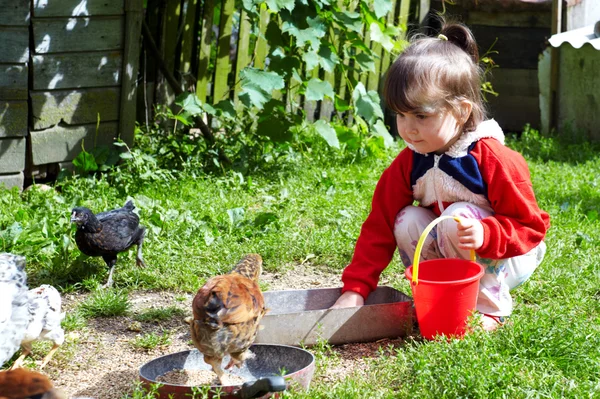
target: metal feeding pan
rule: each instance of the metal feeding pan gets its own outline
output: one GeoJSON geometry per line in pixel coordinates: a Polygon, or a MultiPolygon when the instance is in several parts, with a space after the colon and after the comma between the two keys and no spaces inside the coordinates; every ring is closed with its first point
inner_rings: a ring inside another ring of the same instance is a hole
{"type": "MultiPolygon", "coordinates": [[[[307,390],[313,375],[315,367],[314,356],[308,351],[291,346],[256,344],[249,349],[255,355],[246,360],[241,368],[234,367],[226,371],[230,374],[243,377],[247,382],[242,385],[212,386],[209,393],[210,397],[217,397],[221,399],[242,398],[266,398],[271,396],[273,392],[283,391],[293,385],[307,390]]],[[[204,362],[202,354],[195,349],[166,355],[152,360],[140,367],[139,377],[146,389],[152,384],[158,383],[157,378],[173,370],[212,370],[211,366],[204,362]]],[[[165,383],[161,382],[162,386],[158,390],[160,395],[158,399],[188,399],[192,397],[193,390],[191,386],[165,383]]],[[[230,359],[228,355],[222,362],[223,367],[228,364],[230,359]]]]}
{"type": "Polygon", "coordinates": [[[265,327],[258,332],[256,343],[266,343],[292,345],[315,345],[320,338],[326,340],[331,344],[341,344],[355,342],[370,342],[385,338],[404,337],[411,332],[415,321],[412,299],[394,288],[386,286],[381,286],[369,295],[364,306],[338,309],[329,309],[341,295],[341,288],[271,291],[264,292],[266,306],[269,310],[260,323],[265,327]]]}

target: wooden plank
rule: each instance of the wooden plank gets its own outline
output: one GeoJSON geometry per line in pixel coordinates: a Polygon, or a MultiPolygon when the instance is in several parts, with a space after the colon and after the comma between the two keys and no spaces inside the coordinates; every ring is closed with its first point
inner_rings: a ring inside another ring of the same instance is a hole
{"type": "Polygon", "coordinates": [[[551,26],[551,12],[535,12],[531,11],[517,12],[497,12],[493,13],[473,10],[468,13],[468,23],[471,25],[498,26],[510,27],[533,28],[547,28],[551,26]]]}
{"type": "Polygon", "coordinates": [[[263,69],[265,65],[265,61],[267,57],[268,51],[268,45],[267,41],[265,37],[266,30],[270,20],[270,15],[267,8],[266,4],[262,3],[260,6],[259,35],[256,42],[255,51],[254,67],[258,69],[263,69]]]}
{"type": "Polygon", "coordinates": [[[560,48],[560,68],[558,80],[558,101],[556,105],[557,113],[557,126],[562,135],[571,134],[573,138],[586,137],[600,142],[600,131],[598,127],[600,123],[600,113],[598,112],[600,103],[600,78],[598,74],[600,67],[600,52],[589,44],[585,44],[578,50],[567,44],[563,44],[560,48]]]}
{"type": "Polygon", "coordinates": [[[119,50],[123,47],[124,18],[120,16],[113,16],[109,17],[73,18],[39,19],[35,18],[32,20],[35,54],[45,54],[61,52],[88,51],[96,51],[119,50]]]}
{"type": "Polygon", "coordinates": [[[25,166],[26,148],[26,138],[6,138],[0,139],[0,173],[15,173],[24,170],[25,166]]]}
{"type": "Polygon", "coordinates": [[[0,10],[2,10],[2,25],[19,26],[28,26],[30,19],[30,0],[0,0],[0,10]]]}
{"type": "Polygon", "coordinates": [[[116,15],[120,15],[124,13],[124,0],[96,0],[92,1],[74,0],[47,1],[33,1],[32,9],[34,17],[59,17],[82,16],[116,15]]]}
{"type": "Polygon", "coordinates": [[[201,102],[205,102],[208,94],[209,94],[208,87],[210,79],[208,68],[210,63],[212,32],[212,23],[214,15],[215,1],[213,0],[205,0],[204,4],[202,20],[201,35],[199,46],[196,94],[201,102]]]}
{"type": "MultiPolygon", "coordinates": [[[[388,14],[386,19],[387,25],[394,25],[402,29],[400,36],[400,38],[403,38],[405,34],[404,30],[405,28],[396,23],[396,10],[398,7],[401,14],[402,10],[402,0],[393,0],[392,3],[393,4],[392,9],[388,14]],[[401,3],[397,5],[397,1],[401,3]]],[[[380,69],[380,83],[383,83],[382,79],[387,72],[389,68],[392,61],[390,52],[383,50],[380,69]]],[[[378,86],[381,87],[381,84],[378,86]]],[[[405,3],[408,1],[404,1],[405,3]]]]}
{"type": "Polygon", "coordinates": [[[475,25],[470,25],[471,28],[477,40],[481,55],[494,44],[493,49],[499,53],[490,55],[496,64],[501,68],[522,69],[537,69],[538,58],[546,46],[546,40],[550,35],[550,28],[531,28],[495,27],[475,25]]]}
{"type": "Polygon", "coordinates": [[[230,60],[230,42],[233,24],[233,16],[235,8],[235,0],[222,0],[221,15],[217,53],[217,57],[215,67],[215,72],[213,98],[213,103],[217,103],[222,100],[229,98],[229,90],[228,77],[232,66],[230,60]]]}
{"type": "Polygon", "coordinates": [[[119,137],[129,145],[133,145],[136,116],[137,88],[137,82],[141,43],[141,30],[143,14],[143,0],[126,0],[125,29],[125,35],[123,53],[122,88],[121,86],[119,133],[119,137]]]}
{"type": "Polygon", "coordinates": [[[241,91],[241,85],[240,74],[241,70],[250,64],[250,57],[249,52],[251,28],[249,19],[245,10],[242,10],[240,14],[240,23],[237,47],[237,52],[235,74],[234,82],[236,82],[234,96],[234,101],[237,102],[238,96],[241,91]]]}
{"type": "Polygon", "coordinates": [[[498,68],[493,70],[493,74],[490,79],[494,88],[500,95],[497,97],[490,95],[487,96],[490,116],[497,120],[498,122],[506,132],[521,132],[525,124],[529,123],[535,128],[539,127],[540,122],[539,99],[539,89],[537,75],[537,71],[528,69],[508,69],[498,68]]]}
{"type": "Polygon", "coordinates": [[[121,84],[122,58],[121,52],[96,52],[94,53],[76,53],[45,55],[37,55],[32,57],[33,79],[33,89],[37,90],[111,86],[121,84]]]}
{"type": "Polygon", "coordinates": [[[27,101],[7,101],[0,104],[0,137],[26,137],[28,130],[28,105],[27,101]]]}
{"type": "Polygon", "coordinates": [[[0,29],[0,63],[26,63],[29,59],[29,31],[28,27],[10,27],[2,26],[0,29]]]}
{"type": "Polygon", "coordinates": [[[19,173],[0,175],[0,189],[3,185],[5,189],[10,189],[14,187],[18,187],[22,190],[24,183],[24,176],[23,172],[19,172],[19,173]]]}
{"type": "Polygon", "coordinates": [[[28,68],[26,64],[0,64],[0,99],[5,100],[27,100],[28,90],[28,68]]]}
{"type": "MultiPolygon", "coordinates": [[[[178,38],[178,32],[180,20],[181,5],[179,1],[167,1],[165,11],[162,21],[162,26],[159,47],[164,61],[168,71],[175,76],[176,59],[178,58],[176,51],[178,38]]],[[[156,91],[156,99],[159,104],[172,105],[175,99],[175,94],[164,76],[160,73],[157,82],[156,91]]]]}
{"type": "Polygon", "coordinates": [[[67,161],[74,159],[81,151],[81,141],[84,140],[85,150],[90,151],[95,145],[109,145],[113,143],[118,133],[118,123],[114,122],[100,123],[97,135],[96,132],[96,124],[89,124],[65,127],[60,125],[41,131],[30,131],[30,139],[33,165],[39,165],[67,161]]]}
{"type": "Polygon", "coordinates": [[[197,14],[198,0],[185,0],[184,21],[181,44],[181,51],[179,63],[179,71],[187,77],[192,69],[192,58],[194,54],[194,45],[196,37],[198,33],[197,14]]]}
{"type": "MultiPolygon", "coordinates": [[[[320,104],[316,101],[307,101],[305,98],[304,105],[304,110],[306,114],[306,119],[312,123],[315,119],[315,112],[320,104]]],[[[315,67],[312,71],[306,71],[305,74],[310,78],[319,78],[319,67],[315,67]]]]}
{"type": "Polygon", "coordinates": [[[30,93],[34,129],[39,130],[48,128],[62,122],[69,124],[76,124],[95,123],[99,113],[101,122],[116,121],[119,117],[120,96],[121,90],[117,87],[103,88],[76,90],[32,91],[30,93]]]}

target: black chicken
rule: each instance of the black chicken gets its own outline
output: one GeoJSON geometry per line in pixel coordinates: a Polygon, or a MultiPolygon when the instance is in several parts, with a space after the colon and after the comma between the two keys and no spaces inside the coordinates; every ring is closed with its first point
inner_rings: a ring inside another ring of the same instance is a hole
{"type": "Polygon", "coordinates": [[[72,210],[71,221],[77,224],[77,230],[75,236],[76,243],[81,252],[89,256],[101,256],[110,268],[108,280],[104,287],[111,287],[113,283],[113,273],[117,260],[117,254],[125,251],[137,244],[136,264],[140,267],[146,267],[142,257],[142,246],[146,231],[145,227],[139,224],[139,217],[132,211],[136,208],[130,199],[122,208],[100,213],[96,215],[89,209],[84,207],[77,207],[72,210]]]}

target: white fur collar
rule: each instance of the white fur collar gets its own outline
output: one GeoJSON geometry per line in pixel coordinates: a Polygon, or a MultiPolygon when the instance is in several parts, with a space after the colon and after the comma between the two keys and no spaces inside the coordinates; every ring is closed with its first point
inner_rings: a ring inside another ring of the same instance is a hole
{"type": "MultiPolygon", "coordinates": [[[[468,148],[472,143],[484,138],[494,138],[503,144],[505,137],[498,123],[493,119],[489,119],[479,124],[476,130],[469,132],[463,133],[459,139],[451,146],[445,154],[454,158],[461,157],[467,155],[468,148]]],[[[419,153],[412,145],[407,143],[407,146],[413,151],[419,153]]]]}

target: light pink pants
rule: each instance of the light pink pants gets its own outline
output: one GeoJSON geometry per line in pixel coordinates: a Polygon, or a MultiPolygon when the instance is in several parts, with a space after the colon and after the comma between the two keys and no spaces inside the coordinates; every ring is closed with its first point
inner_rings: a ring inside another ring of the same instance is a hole
{"type": "MultiPolygon", "coordinates": [[[[528,279],[543,259],[546,249],[544,241],[535,248],[523,255],[506,259],[488,259],[477,257],[476,262],[484,267],[485,273],[480,282],[480,290],[477,303],[477,310],[482,313],[498,316],[507,316],[511,314],[513,305],[509,291],[528,279]]],[[[412,265],[416,246],[420,236],[428,224],[436,218],[435,214],[427,209],[414,206],[408,206],[400,211],[395,220],[394,233],[402,262],[405,267],[412,265]]],[[[457,223],[453,220],[443,220],[436,225],[425,240],[421,255],[421,260],[444,258],[453,258],[470,259],[469,250],[458,249],[457,223]]],[[[494,213],[466,202],[457,202],[445,209],[442,215],[457,216],[465,218],[472,218],[480,220],[494,213]]]]}

